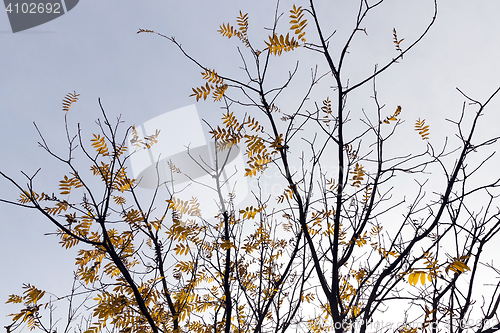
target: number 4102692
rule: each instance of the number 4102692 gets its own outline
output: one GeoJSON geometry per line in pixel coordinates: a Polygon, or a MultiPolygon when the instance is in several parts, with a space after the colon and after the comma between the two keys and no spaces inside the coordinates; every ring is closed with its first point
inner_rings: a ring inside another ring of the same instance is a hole
{"type": "Polygon", "coordinates": [[[21,13],[26,14],[40,14],[44,13],[51,14],[61,14],[61,4],[56,2],[57,3],[9,3],[6,8],[6,11],[10,14],[12,13],[17,14],[21,13]]]}

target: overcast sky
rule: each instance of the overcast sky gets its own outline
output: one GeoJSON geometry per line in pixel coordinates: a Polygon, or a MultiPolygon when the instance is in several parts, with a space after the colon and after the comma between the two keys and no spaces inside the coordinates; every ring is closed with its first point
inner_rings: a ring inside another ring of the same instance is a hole
{"type": "MultiPolygon", "coordinates": [[[[81,96],[68,115],[71,129],[75,130],[78,121],[87,135],[98,130],[94,122],[101,115],[97,100],[99,98],[111,119],[121,115],[127,125],[141,124],[166,112],[196,103],[190,96],[192,87],[203,84],[198,67],[185,58],[173,44],[155,35],[135,34],[139,28],[151,29],[176,38],[190,54],[207,66],[229,75],[241,75],[236,41],[228,41],[217,33],[220,23],[234,23],[239,10],[249,13],[250,38],[255,37],[255,44],[261,43],[266,33],[263,27],[272,27],[275,5],[273,1],[128,1],[114,2],[87,0],[81,2],[70,12],[50,22],[23,32],[12,34],[6,12],[0,14],[0,118],[2,124],[0,170],[22,181],[21,169],[30,175],[41,167],[41,175],[38,180],[39,188],[56,186],[65,171],[37,147],[38,135],[32,122],[40,128],[49,144],[59,153],[65,153],[64,115],[60,104],[67,93],[75,91],[81,96]]],[[[396,105],[402,105],[410,127],[417,118],[424,118],[435,129],[433,138],[437,146],[454,129],[443,119],[450,118],[457,119],[464,100],[454,88],[458,87],[475,99],[484,100],[500,85],[498,60],[500,55],[500,3],[496,0],[440,0],[437,22],[426,38],[397,65],[379,79],[379,96],[390,109],[396,105]]],[[[11,293],[20,293],[22,283],[29,283],[62,295],[70,289],[75,252],[62,250],[55,236],[42,236],[56,229],[37,213],[0,203],[0,325],[5,326],[9,321],[5,316],[16,309],[3,303],[11,293]]],[[[431,0],[388,0],[366,20],[367,37],[356,39],[350,51],[346,72],[354,82],[373,71],[375,63],[383,64],[396,55],[392,41],[392,28],[396,27],[399,37],[411,41],[421,33],[432,17],[433,5],[431,0]]],[[[319,13],[328,29],[337,30],[340,42],[343,31],[348,31],[354,22],[352,0],[318,1],[319,13]]],[[[491,105],[480,132],[491,136],[500,134],[499,96],[491,105]]],[[[198,114],[213,124],[221,117],[216,103],[197,103],[198,114]]],[[[18,191],[5,181],[0,179],[0,199],[17,199],[18,191]]],[[[365,97],[351,102],[351,111],[369,107],[369,89],[362,91],[365,97]]],[[[290,56],[278,64],[283,78],[292,69],[296,58],[290,56]]],[[[279,11],[287,13],[294,2],[282,1],[279,11]]],[[[311,65],[306,62],[301,70],[309,74],[311,65]]],[[[286,31],[288,24],[284,19],[280,31],[286,31]]]]}

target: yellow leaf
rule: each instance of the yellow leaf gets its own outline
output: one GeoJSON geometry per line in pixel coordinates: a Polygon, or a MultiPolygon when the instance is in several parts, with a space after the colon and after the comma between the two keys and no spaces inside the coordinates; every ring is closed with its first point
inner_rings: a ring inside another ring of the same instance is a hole
{"type": "Polygon", "coordinates": [[[400,105],[398,105],[396,110],[394,114],[394,117],[398,116],[401,112],[402,108],[400,105]]]}
{"type": "Polygon", "coordinates": [[[186,254],[186,256],[189,252],[189,245],[185,244],[187,245],[181,244],[177,244],[175,248],[175,251],[176,255],[181,255],[186,254]]]}
{"type": "Polygon", "coordinates": [[[6,302],[7,303],[22,303],[22,297],[14,294],[11,294],[6,302]]]}
{"type": "Polygon", "coordinates": [[[97,153],[103,156],[107,156],[108,154],[108,149],[105,140],[105,138],[98,135],[93,134],[94,138],[92,140],[91,138],[92,144],[92,146],[96,149],[97,153]]]}
{"type": "Polygon", "coordinates": [[[12,314],[13,317],[12,320],[14,322],[21,318],[24,314],[24,312],[21,312],[17,314],[12,314]]]}
{"type": "Polygon", "coordinates": [[[425,273],[421,273],[420,278],[420,282],[421,280],[422,285],[425,285],[426,279],[426,275],[425,273]]]}
{"type": "Polygon", "coordinates": [[[420,118],[416,121],[415,125],[415,129],[419,134],[421,136],[422,140],[426,140],[429,139],[429,125],[425,125],[425,119],[420,120],[420,118]]]}
{"type": "Polygon", "coordinates": [[[353,317],[357,317],[359,315],[360,311],[359,307],[358,306],[354,306],[352,309],[352,313],[353,317]]]}
{"type": "Polygon", "coordinates": [[[458,274],[464,273],[466,271],[470,271],[470,268],[461,260],[465,260],[470,256],[463,256],[459,258],[453,258],[453,262],[448,265],[445,270],[445,271],[448,275],[448,271],[450,270],[458,274]]]}
{"type": "Polygon", "coordinates": [[[137,32],[137,34],[142,33],[154,33],[154,32],[153,30],[143,29],[139,29],[137,32]]]}
{"type": "Polygon", "coordinates": [[[304,38],[305,34],[304,29],[307,25],[307,19],[303,19],[304,14],[303,11],[302,7],[296,7],[294,3],[292,10],[291,8],[290,13],[290,19],[291,17],[290,23],[293,25],[289,28],[298,36],[298,39],[305,43],[306,39],[304,38]]]}
{"type": "Polygon", "coordinates": [[[380,125],[383,121],[383,123],[390,124],[390,121],[396,121],[399,119],[395,118],[401,113],[402,107],[398,105],[396,110],[392,116],[388,116],[387,118],[382,121],[380,121],[380,125]]]}
{"type": "Polygon", "coordinates": [[[71,93],[68,93],[65,97],[62,104],[63,104],[63,111],[68,112],[73,103],[77,101],[78,99],[79,94],[75,94],[77,93],[75,92],[71,93]]]}
{"type": "Polygon", "coordinates": [[[228,240],[227,241],[223,241],[220,246],[223,250],[227,250],[231,248],[236,248],[234,244],[228,240]]]}
{"type": "Polygon", "coordinates": [[[428,277],[429,281],[433,281],[431,280],[431,276],[426,273],[422,271],[415,271],[410,274],[409,275],[408,280],[411,285],[416,286],[419,281],[419,279],[423,286],[424,285],[426,281],[426,277],[428,277]]]}

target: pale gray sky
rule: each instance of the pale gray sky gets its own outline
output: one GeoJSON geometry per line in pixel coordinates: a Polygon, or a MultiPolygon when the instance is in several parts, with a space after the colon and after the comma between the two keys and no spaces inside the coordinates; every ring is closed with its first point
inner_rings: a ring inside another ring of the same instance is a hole
{"type": "MultiPolygon", "coordinates": [[[[230,22],[234,24],[238,11],[249,12],[250,35],[256,45],[267,34],[261,27],[272,25],[275,5],[274,1],[129,1],[115,2],[89,0],[81,2],[70,12],[52,21],[24,32],[12,34],[6,13],[0,13],[0,118],[2,122],[0,170],[22,181],[21,169],[29,174],[41,167],[41,173],[37,180],[39,188],[55,188],[65,171],[41,149],[37,147],[38,136],[32,123],[36,122],[51,146],[59,153],[65,153],[62,100],[67,93],[75,91],[81,95],[69,114],[70,126],[74,131],[78,121],[87,135],[96,131],[95,119],[101,115],[96,99],[100,97],[109,117],[115,119],[120,113],[127,125],[142,123],[163,113],[192,104],[191,87],[203,84],[198,68],[184,57],[171,42],[151,34],[135,34],[139,28],[151,29],[176,38],[188,52],[207,66],[227,75],[242,75],[237,51],[238,41],[228,40],[216,32],[220,24],[230,22]]],[[[378,80],[379,96],[390,109],[395,105],[403,105],[402,119],[407,119],[410,131],[416,118],[426,118],[432,129],[433,143],[440,148],[443,137],[453,135],[454,128],[445,122],[445,118],[457,118],[464,100],[454,88],[459,87],[473,98],[484,101],[500,84],[498,59],[500,55],[500,3],[496,0],[440,0],[437,22],[425,39],[399,63],[378,80]]],[[[70,289],[75,253],[61,248],[56,237],[42,235],[56,230],[37,213],[0,203],[0,324],[4,327],[9,321],[5,316],[15,310],[13,306],[3,304],[9,293],[20,293],[22,283],[32,283],[40,288],[62,294],[70,289]]],[[[396,55],[392,41],[392,27],[396,28],[399,36],[409,42],[417,36],[431,19],[433,7],[432,0],[387,0],[366,22],[368,36],[359,35],[350,50],[346,71],[352,83],[372,72],[376,63],[382,64],[396,55]]],[[[317,2],[326,28],[337,29],[338,41],[353,24],[352,0],[322,1],[317,2]]],[[[498,127],[500,98],[491,104],[481,131],[491,136],[500,134],[498,127]]],[[[197,103],[197,108],[202,117],[213,123],[220,117],[218,106],[211,102],[197,103]]],[[[370,109],[370,85],[351,100],[350,110],[370,109]]],[[[276,81],[280,83],[294,64],[295,56],[280,59],[276,81]]],[[[19,192],[5,181],[0,179],[0,198],[15,199],[19,192]]],[[[313,64],[304,61],[300,66],[305,79],[313,64]]],[[[287,15],[293,1],[281,2],[280,11],[287,15]]],[[[280,29],[285,32],[289,24],[285,17],[280,29]]],[[[318,98],[324,98],[326,93],[318,93],[318,98]]],[[[300,83],[291,89],[300,89],[300,83]]]]}

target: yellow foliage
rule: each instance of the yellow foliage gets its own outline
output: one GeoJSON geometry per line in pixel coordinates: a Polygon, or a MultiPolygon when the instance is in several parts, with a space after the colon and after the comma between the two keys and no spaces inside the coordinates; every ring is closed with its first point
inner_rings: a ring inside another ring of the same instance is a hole
{"type": "Polygon", "coordinates": [[[24,288],[23,296],[14,295],[10,295],[6,303],[11,303],[16,304],[23,303],[25,307],[18,313],[10,314],[14,323],[20,319],[27,324],[28,328],[32,330],[40,326],[38,310],[42,307],[46,308],[48,304],[43,304],[39,302],[43,297],[46,292],[28,284],[23,284],[23,290],[24,288]]]}
{"type": "Polygon", "coordinates": [[[243,218],[252,219],[256,216],[256,214],[260,212],[261,210],[261,208],[255,208],[252,206],[248,207],[247,206],[244,210],[240,210],[239,213],[242,214],[243,214],[243,218]]]}
{"type": "Polygon", "coordinates": [[[345,150],[348,158],[352,161],[358,159],[357,152],[353,147],[351,144],[345,144],[344,147],[345,150]]]}
{"type": "Polygon", "coordinates": [[[224,95],[228,87],[227,83],[222,85],[216,86],[215,91],[214,89],[213,95],[214,101],[220,101],[224,95]]]}
{"type": "Polygon", "coordinates": [[[351,297],[356,295],[357,294],[357,290],[353,287],[345,277],[343,277],[341,282],[340,289],[340,296],[341,300],[348,302],[350,301],[351,297]]]}
{"type": "Polygon", "coordinates": [[[195,268],[195,263],[190,261],[180,261],[175,265],[175,269],[180,272],[191,273],[195,268]]]}
{"type": "Polygon", "coordinates": [[[365,204],[367,203],[370,198],[372,194],[371,192],[372,188],[370,187],[366,187],[363,196],[362,202],[365,204]]]}
{"type": "Polygon", "coordinates": [[[209,85],[208,81],[205,86],[202,86],[198,88],[192,88],[193,92],[194,93],[190,95],[190,97],[195,96],[197,101],[202,98],[205,100],[206,100],[212,89],[214,89],[213,85],[209,85]]]}
{"type": "Polygon", "coordinates": [[[76,224],[74,228],[74,233],[79,236],[83,237],[87,237],[91,227],[93,220],[91,219],[83,219],[81,222],[76,224]]]}
{"type": "Polygon", "coordinates": [[[328,190],[331,191],[335,191],[337,189],[338,185],[338,183],[337,185],[335,179],[327,179],[326,182],[326,186],[328,186],[328,190]]]}
{"type": "Polygon", "coordinates": [[[101,161],[101,165],[92,165],[90,169],[93,173],[93,175],[97,175],[101,176],[101,179],[107,184],[109,184],[111,176],[110,174],[109,165],[101,161]]]}
{"type": "Polygon", "coordinates": [[[94,147],[99,155],[106,156],[108,156],[108,149],[105,140],[105,138],[100,136],[99,134],[97,135],[93,134],[94,138],[90,140],[92,141],[92,147],[94,147]]]}
{"type": "Polygon", "coordinates": [[[66,211],[68,207],[68,203],[65,201],[61,202],[56,203],[56,207],[45,207],[44,209],[48,214],[52,215],[56,215],[61,213],[62,211],[66,211]]]}
{"type": "Polygon", "coordinates": [[[250,157],[254,155],[265,154],[266,154],[266,147],[264,143],[264,141],[260,136],[254,135],[245,135],[245,142],[247,146],[246,156],[250,157]]]}
{"type": "Polygon", "coordinates": [[[426,265],[426,269],[430,270],[428,272],[428,274],[432,277],[436,277],[437,275],[440,271],[439,267],[437,265],[438,261],[437,260],[436,261],[432,252],[424,252],[424,256],[426,260],[425,260],[424,264],[426,265]]]}
{"type": "Polygon", "coordinates": [[[110,277],[112,277],[111,278],[120,276],[120,271],[117,267],[113,262],[110,262],[104,266],[104,273],[110,277]]]}
{"type": "Polygon", "coordinates": [[[126,199],[124,197],[120,196],[113,196],[113,202],[114,200],[115,204],[120,205],[124,205],[126,203],[126,199]]]}
{"type": "Polygon", "coordinates": [[[470,271],[470,269],[464,262],[464,261],[471,256],[462,256],[459,258],[453,258],[453,260],[445,269],[445,273],[446,271],[447,275],[450,270],[457,274],[460,274],[465,272],[466,271],[470,271]]]}
{"type": "Polygon", "coordinates": [[[160,133],[160,130],[156,130],[155,133],[144,137],[144,141],[145,140],[147,141],[142,144],[145,146],[146,150],[147,149],[151,148],[153,145],[154,144],[158,142],[157,139],[160,133]]]}
{"type": "Polygon", "coordinates": [[[83,186],[83,185],[74,173],[74,178],[69,178],[65,175],[63,180],[61,180],[59,185],[60,193],[61,195],[65,195],[70,194],[71,188],[72,187],[79,188],[83,186]]]}
{"type": "Polygon", "coordinates": [[[381,226],[375,226],[371,229],[370,233],[372,236],[376,236],[382,231],[383,227],[381,226]]]}
{"type": "Polygon", "coordinates": [[[186,244],[178,243],[174,249],[176,255],[187,255],[189,252],[189,246],[190,245],[186,244]]]}
{"type": "Polygon", "coordinates": [[[139,210],[137,210],[132,208],[122,214],[125,221],[132,225],[136,224],[142,220],[143,220],[142,212],[139,210]]]}
{"type": "Polygon", "coordinates": [[[117,295],[111,294],[107,292],[100,293],[95,299],[99,304],[94,308],[94,317],[98,318],[105,323],[109,317],[113,318],[118,314],[122,313],[124,309],[128,306],[129,302],[126,296],[122,295],[117,295]]]}
{"type": "Polygon", "coordinates": [[[225,149],[229,148],[239,143],[242,137],[240,133],[236,132],[235,133],[232,129],[220,128],[218,125],[217,129],[212,130],[208,133],[212,134],[212,137],[216,139],[217,141],[219,151],[225,149]]]}
{"type": "MultiPolygon", "coordinates": [[[[358,236],[353,236],[353,239],[357,246],[359,247],[363,247],[367,242],[368,236],[367,238],[366,231],[365,232],[362,237],[361,235],[358,236]]],[[[349,244],[353,241],[351,241],[347,244],[351,245],[349,244]]]]}
{"type": "Polygon", "coordinates": [[[400,44],[404,39],[405,38],[401,39],[398,40],[397,33],[395,28],[393,28],[393,41],[396,47],[396,50],[400,52],[402,52],[401,47],[400,49],[400,44]]]}
{"type": "Polygon", "coordinates": [[[272,162],[272,160],[266,150],[264,150],[262,154],[258,154],[255,156],[251,156],[247,162],[247,163],[249,167],[245,169],[245,176],[249,176],[251,177],[256,175],[256,172],[263,172],[267,166],[268,163],[272,162]]]}
{"type": "Polygon", "coordinates": [[[419,135],[421,136],[422,140],[428,140],[429,138],[429,125],[425,125],[425,119],[420,120],[420,118],[416,121],[415,126],[415,130],[418,131],[419,135]]]}
{"type": "Polygon", "coordinates": [[[23,299],[22,297],[17,295],[11,294],[6,302],[7,303],[22,303],[23,299]]]}
{"type": "Polygon", "coordinates": [[[248,159],[247,163],[249,168],[245,168],[245,176],[255,176],[258,172],[262,172],[266,169],[268,164],[272,161],[271,155],[267,150],[266,146],[263,139],[256,135],[245,135],[247,149],[245,153],[249,159],[248,159]]]}
{"type": "Polygon", "coordinates": [[[248,28],[248,13],[243,14],[240,10],[238,18],[237,16],[238,29],[236,29],[228,23],[229,24],[222,24],[217,32],[218,32],[224,36],[230,38],[234,36],[238,37],[245,45],[245,46],[250,47],[247,34],[248,28]]]}
{"type": "Polygon", "coordinates": [[[227,250],[231,248],[237,249],[235,245],[230,241],[228,240],[223,241],[220,245],[222,250],[227,250]]]}
{"type": "Polygon", "coordinates": [[[304,10],[300,6],[297,8],[294,3],[292,10],[290,10],[291,25],[290,29],[293,30],[296,35],[298,35],[297,38],[303,42],[307,41],[306,40],[304,36],[305,36],[304,28],[307,26],[307,20],[303,18],[304,14],[304,10]]]}
{"type": "MultiPolygon", "coordinates": [[[[146,136],[142,139],[140,139],[137,131],[135,127],[136,126],[132,126],[132,138],[130,141],[131,144],[137,147],[141,147],[144,149],[148,149],[152,147],[157,141],[158,135],[159,137],[160,130],[156,130],[154,134],[147,136],[146,136]],[[146,142],[142,141],[146,139],[146,142]]],[[[126,148],[120,148],[119,151],[115,152],[115,153],[118,157],[122,152],[122,150],[126,150],[126,148]]]]}
{"type": "Polygon", "coordinates": [[[328,114],[330,114],[332,113],[331,100],[330,102],[329,97],[328,97],[324,100],[323,101],[323,106],[321,108],[322,111],[328,114]]]}
{"type": "Polygon", "coordinates": [[[68,249],[78,244],[79,242],[79,240],[69,235],[62,230],[60,229],[58,229],[57,233],[59,236],[61,240],[58,242],[64,247],[67,249],[68,249]]]}
{"type": "Polygon", "coordinates": [[[185,214],[196,217],[200,217],[201,216],[201,212],[199,208],[199,204],[197,200],[194,196],[191,200],[187,201],[182,200],[177,198],[173,198],[165,201],[169,204],[169,208],[173,210],[182,215],[185,214]]]}
{"type": "Polygon", "coordinates": [[[283,148],[283,144],[284,140],[283,135],[281,132],[273,141],[270,146],[272,148],[276,151],[272,152],[275,153],[279,150],[283,148]]]}
{"type": "Polygon", "coordinates": [[[353,318],[354,318],[358,317],[360,313],[360,309],[359,306],[353,306],[351,309],[351,314],[353,318]]]}
{"type": "Polygon", "coordinates": [[[417,327],[412,328],[410,327],[405,327],[407,326],[404,327],[398,332],[403,333],[417,333],[418,329],[417,327]]]}
{"type": "Polygon", "coordinates": [[[182,173],[180,169],[175,165],[173,163],[170,159],[169,161],[168,159],[167,164],[170,170],[174,173],[182,173]]]}
{"type": "Polygon", "coordinates": [[[396,110],[393,115],[387,117],[382,121],[380,121],[380,125],[383,121],[383,123],[390,124],[390,121],[398,121],[397,116],[401,113],[402,107],[398,105],[396,109],[396,110]]]}
{"type": "Polygon", "coordinates": [[[230,38],[234,36],[240,37],[241,36],[241,32],[236,29],[228,23],[227,25],[225,24],[223,24],[221,25],[219,30],[217,31],[220,33],[224,36],[230,38]]]}
{"type": "Polygon", "coordinates": [[[322,101],[323,105],[320,110],[326,114],[323,117],[323,122],[328,126],[329,126],[329,122],[333,120],[329,118],[333,115],[332,113],[332,109],[331,102],[328,96],[323,102],[322,101]]]}
{"type": "Polygon", "coordinates": [[[192,88],[193,92],[190,97],[194,96],[198,102],[202,97],[205,101],[212,91],[214,100],[215,101],[220,101],[224,95],[224,94],[228,87],[228,85],[223,83],[223,79],[217,74],[215,70],[205,69],[205,71],[201,73],[203,78],[207,81],[205,85],[198,88],[192,88]]]}
{"type": "Polygon", "coordinates": [[[433,278],[437,277],[440,270],[439,266],[437,265],[438,261],[436,261],[432,252],[424,252],[423,256],[424,256],[425,260],[424,264],[427,271],[410,269],[410,271],[402,274],[403,275],[408,274],[408,280],[411,285],[415,286],[419,280],[424,286],[426,279],[431,282],[433,278]]]}
{"type": "Polygon", "coordinates": [[[285,36],[281,35],[273,34],[273,36],[269,36],[269,42],[264,41],[267,47],[263,50],[269,50],[272,54],[280,56],[284,52],[288,52],[293,50],[299,46],[298,42],[292,36],[291,40],[289,34],[285,36]]]}
{"type": "Polygon", "coordinates": [[[353,175],[351,181],[353,181],[352,186],[356,187],[360,187],[361,186],[361,182],[363,181],[365,173],[362,166],[358,163],[356,163],[354,170],[349,173],[353,175]]]}
{"type": "Polygon", "coordinates": [[[358,283],[359,284],[361,284],[367,273],[365,269],[362,268],[357,271],[351,269],[351,273],[354,277],[358,283]]]}
{"type": "Polygon", "coordinates": [[[241,130],[243,127],[243,125],[240,125],[239,121],[235,117],[233,112],[229,112],[229,110],[228,109],[227,113],[223,114],[222,118],[223,122],[223,123],[228,129],[230,128],[237,132],[241,130]]]}
{"type": "Polygon", "coordinates": [[[263,133],[264,131],[264,127],[260,125],[259,125],[258,121],[253,118],[249,116],[247,121],[243,124],[247,125],[250,130],[263,133]]]}
{"type": "Polygon", "coordinates": [[[423,271],[413,271],[413,272],[409,274],[408,279],[409,283],[414,286],[418,283],[419,279],[423,286],[426,283],[426,277],[430,283],[432,280],[432,279],[431,275],[423,271]]]}
{"type": "Polygon", "coordinates": [[[38,301],[45,295],[45,291],[39,289],[29,284],[23,284],[23,289],[25,289],[24,293],[23,291],[24,296],[23,298],[25,303],[30,304],[37,304],[38,301]]]}
{"type": "Polygon", "coordinates": [[[153,30],[143,29],[139,29],[137,32],[137,34],[142,33],[154,33],[154,32],[153,30]]]}
{"type": "Polygon", "coordinates": [[[215,70],[213,70],[205,69],[205,71],[201,73],[203,78],[204,79],[208,81],[210,83],[218,84],[222,84],[223,83],[223,79],[220,77],[218,75],[215,70]]]}
{"type": "Polygon", "coordinates": [[[31,197],[33,200],[37,200],[39,196],[37,193],[31,190],[31,194],[26,191],[21,192],[20,195],[20,199],[18,199],[19,202],[23,204],[25,204],[31,201],[31,197]]]}
{"type": "Polygon", "coordinates": [[[306,301],[308,303],[312,302],[315,298],[315,297],[314,293],[306,293],[308,294],[303,294],[301,295],[301,299],[302,301],[306,301]]]}
{"type": "Polygon", "coordinates": [[[248,46],[249,46],[247,37],[248,25],[248,13],[243,14],[240,10],[239,15],[237,18],[237,22],[239,27],[238,29],[240,33],[240,34],[239,38],[248,46]]]}
{"type": "Polygon", "coordinates": [[[125,168],[123,167],[118,170],[115,174],[115,176],[113,184],[113,188],[123,193],[124,191],[129,190],[130,190],[133,184],[136,180],[134,179],[129,179],[126,174],[125,168]]]}
{"type": "Polygon", "coordinates": [[[77,93],[75,92],[71,93],[68,93],[65,97],[62,104],[63,106],[62,110],[65,112],[68,112],[73,103],[75,103],[78,99],[79,94],[75,94],[77,93]]]}
{"type": "Polygon", "coordinates": [[[388,251],[381,247],[378,247],[377,249],[380,255],[387,259],[390,254],[393,257],[397,257],[400,255],[396,252],[394,251],[388,251]]]}

